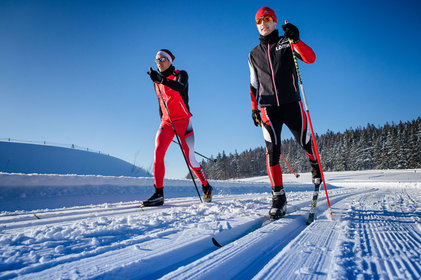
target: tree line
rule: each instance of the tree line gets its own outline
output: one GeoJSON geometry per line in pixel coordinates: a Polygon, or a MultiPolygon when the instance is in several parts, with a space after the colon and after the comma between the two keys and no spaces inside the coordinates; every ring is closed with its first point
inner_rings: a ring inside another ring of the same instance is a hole
{"type": "MultiPolygon", "coordinates": [[[[363,128],[350,129],[340,133],[329,131],[322,135],[316,135],[316,139],[322,164],[323,171],[350,171],[376,169],[408,169],[421,168],[421,118],[419,117],[415,120],[398,124],[392,123],[379,127],[369,124],[363,128]]],[[[227,155],[224,151],[209,160],[203,160],[201,163],[209,179],[219,179],[242,178],[266,175],[266,153],[264,147],[253,148],[240,153],[236,151],[227,155]]],[[[307,155],[293,138],[282,141],[281,153],[295,173],[304,172],[309,172],[310,168],[307,155]]],[[[281,156],[280,163],[284,173],[292,173],[281,156]]]]}

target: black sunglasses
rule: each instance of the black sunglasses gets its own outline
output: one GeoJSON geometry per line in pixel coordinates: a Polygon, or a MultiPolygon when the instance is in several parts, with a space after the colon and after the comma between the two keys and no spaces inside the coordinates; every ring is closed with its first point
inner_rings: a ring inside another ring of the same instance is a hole
{"type": "Polygon", "coordinates": [[[159,62],[163,62],[167,61],[167,58],[165,57],[162,57],[158,58],[154,60],[157,65],[158,63],[159,62]]]}

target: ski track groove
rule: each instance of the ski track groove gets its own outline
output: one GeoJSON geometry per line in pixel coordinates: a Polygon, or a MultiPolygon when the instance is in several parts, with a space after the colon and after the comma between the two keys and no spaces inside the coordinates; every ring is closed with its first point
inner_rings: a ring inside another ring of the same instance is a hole
{"type": "MultiPolygon", "coordinates": [[[[288,212],[287,216],[277,221],[255,231],[239,239],[232,242],[212,253],[190,264],[176,270],[164,276],[163,279],[250,279],[277,253],[287,246],[289,242],[301,233],[306,227],[305,222],[307,218],[311,200],[301,203],[288,208],[293,210],[288,212]],[[237,262],[240,257],[241,263],[237,262]],[[263,234],[264,237],[258,236],[263,234]]],[[[350,190],[330,196],[335,201],[339,201],[355,194],[350,190]]],[[[323,211],[327,209],[327,202],[323,201],[318,205],[319,211],[323,211]]],[[[314,192],[309,192],[310,197],[314,192]]],[[[325,196],[321,194],[322,199],[325,196]]]]}
{"type": "Polygon", "coordinates": [[[336,222],[324,220],[315,222],[303,231],[293,240],[274,258],[252,279],[314,279],[325,278],[328,272],[327,268],[322,264],[327,263],[332,256],[328,254],[329,248],[337,241],[337,233],[329,229],[338,226],[336,222]],[[312,229],[317,229],[322,231],[323,235],[317,235],[312,233],[312,229]]]}
{"type": "MultiPolygon", "coordinates": [[[[23,274],[30,274],[38,272],[44,273],[42,272],[56,266],[65,265],[69,263],[77,262],[83,260],[87,260],[94,257],[105,253],[109,253],[121,249],[122,246],[126,247],[144,243],[151,240],[155,238],[163,238],[167,235],[172,233],[176,233],[177,231],[173,229],[167,229],[169,230],[162,231],[157,234],[152,234],[152,236],[146,236],[148,237],[141,236],[138,238],[126,240],[123,244],[114,244],[107,246],[101,246],[92,251],[85,251],[84,244],[80,244],[80,249],[75,251],[79,246],[75,245],[72,246],[75,253],[54,259],[54,260],[43,263],[37,263],[17,270],[10,273],[5,273],[4,275],[0,275],[0,279],[7,279],[10,277],[16,277],[23,274]],[[83,252],[83,259],[81,259],[80,253],[83,252]]],[[[55,279],[48,276],[49,275],[45,275],[41,278],[36,279],[55,279]]],[[[37,252],[41,255],[45,254],[39,251],[37,252]]],[[[23,275],[23,278],[27,276],[23,275]]]]}
{"type": "MultiPolygon", "coordinates": [[[[318,205],[318,213],[323,212],[313,223],[308,226],[301,232],[286,246],[274,257],[267,263],[267,265],[258,272],[253,279],[326,279],[334,253],[331,249],[338,240],[338,230],[336,230],[339,225],[338,216],[339,211],[333,210],[334,215],[333,220],[330,217],[327,202],[323,199],[318,205]]],[[[338,204],[342,204],[360,194],[348,193],[340,195],[331,195],[331,205],[333,209],[338,204]]],[[[374,190],[370,189],[363,192],[367,193],[374,190]]]]}
{"type": "Polygon", "coordinates": [[[354,279],[359,277],[368,278],[373,274],[385,279],[420,279],[421,264],[420,260],[421,236],[414,223],[419,219],[419,214],[415,210],[418,204],[405,189],[391,195],[389,190],[378,190],[365,196],[361,195],[351,208],[351,211],[345,214],[342,219],[349,222],[341,246],[347,247],[352,246],[352,251],[342,252],[342,256],[338,256],[338,266],[344,263],[345,258],[350,265],[346,268],[335,272],[332,279],[354,279]],[[408,208],[403,208],[403,200],[409,201],[412,206],[408,208]],[[369,203],[374,201],[373,205],[369,203]]]}
{"type": "MultiPolygon", "coordinates": [[[[334,215],[334,221],[327,219],[328,209],[323,190],[320,192],[317,213],[323,213],[309,226],[305,226],[312,192],[308,191],[309,197],[308,202],[297,203],[292,198],[287,217],[254,231],[262,216],[249,220],[244,224],[233,224],[213,235],[196,228],[184,228],[181,232],[174,224],[165,230],[161,228],[154,231],[151,224],[144,232],[148,235],[142,235],[142,229],[118,228],[116,233],[110,232],[108,236],[103,236],[101,231],[85,234],[70,245],[68,240],[52,238],[33,243],[33,249],[39,247],[46,251],[52,247],[69,246],[75,253],[25,266],[25,264],[3,272],[0,265],[0,279],[9,279],[15,277],[22,279],[68,279],[76,277],[82,279],[144,279],[160,277],[165,279],[328,279],[370,278],[373,273],[385,279],[421,279],[420,249],[421,245],[419,203],[416,199],[416,193],[411,194],[405,189],[400,189],[398,194],[377,188],[355,189],[349,188],[330,192],[331,203],[334,215]],[[93,250],[86,250],[85,245],[100,237],[110,240],[103,246],[93,246],[93,250]],[[222,234],[225,246],[218,249],[213,246],[210,237],[215,236],[217,240],[222,234]],[[147,264],[155,259],[162,259],[162,265],[152,268],[147,264]],[[160,254],[154,253],[155,239],[162,239],[159,246],[160,254]],[[324,234],[320,235],[311,234],[313,229],[324,234]],[[399,207],[404,199],[408,208],[399,207]],[[186,248],[190,248],[191,254],[185,255],[186,248]],[[180,249],[184,254],[181,258],[177,253],[180,249]],[[49,241],[51,246],[42,246],[49,241]],[[185,236],[192,237],[187,242],[185,236]],[[176,269],[176,264],[184,264],[176,269]],[[169,273],[171,266],[175,269],[169,273]]],[[[41,226],[65,227],[77,222],[83,224],[92,219],[129,219],[125,216],[159,215],[170,209],[180,212],[198,202],[197,198],[169,199],[163,208],[133,208],[140,202],[118,203],[61,209],[41,210],[35,213],[42,218],[37,220],[30,211],[11,215],[0,215],[0,232],[17,233],[22,229],[29,230],[41,226]]],[[[233,200],[232,196],[226,197],[215,197],[219,207],[233,200]]],[[[247,202],[250,198],[238,199],[240,204],[247,202]]],[[[257,213],[267,213],[266,208],[257,213]]],[[[213,202],[205,207],[212,208],[213,202]]]]}
{"type": "MultiPolygon", "coordinates": [[[[149,237],[142,237],[137,240],[131,238],[127,239],[122,242],[113,244],[108,246],[101,246],[92,251],[85,251],[84,243],[73,244],[72,248],[76,253],[39,264],[35,264],[3,274],[0,278],[7,278],[19,275],[31,275],[30,277],[49,279],[48,275],[58,275],[51,271],[55,267],[68,266],[68,263],[72,263],[71,267],[83,260],[88,261],[92,258],[99,257],[104,254],[110,254],[121,249],[121,247],[127,247],[142,244],[154,238],[165,238],[165,236],[176,232],[176,230],[167,230],[167,231],[155,233],[153,231],[149,233],[149,237]],[[82,259],[79,254],[83,250],[82,259]],[[48,271],[46,276],[44,271],[48,271]]],[[[142,213],[139,209],[135,209],[126,214],[127,206],[104,210],[104,209],[93,208],[85,210],[77,209],[75,213],[66,215],[63,217],[52,212],[50,216],[30,223],[20,225],[21,227],[32,226],[36,227],[45,222],[44,226],[52,224],[57,227],[79,220],[83,220],[113,215],[126,215],[132,212],[142,213]],[[84,215],[85,212],[91,212],[95,212],[88,216],[84,215]],[[62,220],[57,224],[56,219],[62,220]],[[113,213],[117,210],[117,213],[113,213]]],[[[165,208],[146,208],[145,212],[149,211],[156,214],[167,210],[165,208]]],[[[116,274],[112,271],[106,271],[101,269],[95,272],[105,275],[116,274]]],[[[308,203],[302,203],[298,206],[293,206],[289,208],[291,209],[306,207],[308,203]]],[[[181,203],[186,203],[191,204],[195,199],[184,199],[181,203]]],[[[11,232],[20,228],[11,226],[11,232]]],[[[89,240],[90,237],[85,237],[83,241],[89,240]]],[[[201,257],[200,251],[195,254],[201,257]]],[[[170,203],[172,207],[178,203],[170,203]]],[[[39,247],[45,242],[43,239],[39,247]]],[[[58,240],[55,245],[61,244],[58,240]]],[[[83,275],[82,271],[78,272],[83,275]]],[[[295,210],[289,214],[290,216],[295,210]]],[[[46,241],[53,243],[54,241],[46,241]]],[[[66,268],[64,271],[68,271],[66,268]]],[[[75,272],[74,268],[72,271],[75,272]]]]}
{"type": "MultiPolygon", "coordinates": [[[[0,218],[0,224],[8,229],[13,229],[26,228],[29,226],[35,226],[51,224],[57,224],[57,222],[65,223],[89,218],[106,217],[116,215],[129,214],[139,212],[148,212],[151,208],[140,208],[141,201],[128,203],[128,206],[114,206],[103,208],[98,208],[97,206],[85,207],[82,209],[75,208],[75,209],[70,208],[65,210],[61,210],[56,212],[52,210],[41,211],[22,214],[21,217],[16,218],[16,215],[5,215],[0,218]],[[33,216],[35,213],[40,219],[33,216]]],[[[169,208],[174,207],[181,207],[195,203],[197,201],[193,199],[175,199],[158,209],[154,209],[154,211],[164,211],[169,208]]]]}
{"type": "MultiPolygon", "coordinates": [[[[24,267],[16,267],[13,271],[9,271],[0,275],[1,279],[33,272],[39,272],[43,275],[43,270],[51,268],[55,266],[65,265],[69,262],[79,262],[80,260],[92,258],[102,254],[108,254],[112,251],[121,249],[121,247],[126,247],[142,244],[150,240],[158,238],[164,239],[170,234],[180,233],[178,228],[171,225],[165,232],[158,228],[155,233],[149,230],[146,237],[141,236],[139,240],[133,239],[126,233],[127,229],[123,229],[127,236],[119,236],[121,240],[116,240],[118,241],[108,246],[98,247],[94,251],[85,250],[83,245],[87,243],[85,239],[88,240],[93,237],[85,234],[83,239],[78,239],[70,245],[68,241],[63,241],[65,245],[75,248],[80,246],[81,252],[83,249],[83,255],[78,255],[79,251],[74,254],[56,258],[52,261],[48,261],[41,264],[37,263],[24,267]],[[82,242],[80,245],[78,242],[82,242]]],[[[169,199],[166,207],[152,208],[145,208],[143,212],[140,209],[136,210],[136,214],[150,218],[151,215],[160,215],[169,209],[175,210],[174,205],[178,205],[179,200],[175,199],[169,199]]],[[[80,220],[79,223],[84,223],[92,218],[97,219],[97,216],[86,217],[83,215],[74,214],[77,216],[69,216],[65,217],[57,224],[52,225],[60,231],[63,226],[67,224],[73,224],[78,216],[80,220]]],[[[182,204],[194,205],[198,199],[183,199],[182,204]]],[[[7,229],[7,226],[2,226],[2,231],[7,230],[12,236],[16,229],[7,229]]],[[[35,219],[35,223],[30,225],[35,228],[44,221],[35,219]]],[[[47,238],[39,242],[42,244],[48,242],[52,243],[57,241],[47,238]]],[[[124,217],[128,214],[120,211],[117,214],[124,217]]],[[[36,242],[32,242],[32,248],[39,247],[36,242]]],[[[229,201],[233,198],[221,198],[221,201],[229,201]]],[[[205,242],[210,244],[210,237],[207,237],[205,242]]],[[[179,205],[177,211],[182,211],[183,207],[179,205]]],[[[172,244],[168,243],[166,247],[171,248],[172,244]]],[[[107,215],[110,213],[102,213],[102,216],[107,215]]],[[[107,274],[106,270],[100,273],[107,274]]],[[[242,200],[247,202],[248,198],[242,200]]],[[[202,205],[197,207],[207,207],[202,205]]],[[[180,234],[185,234],[184,230],[180,234]]],[[[100,236],[101,232],[96,234],[100,236]]],[[[190,242],[184,245],[188,246],[190,242]]],[[[207,247],[214,248],[211,245],[207,247]]],[[[209,207],[213,207],[210,203],[209,207]]],[[[42,278],[46,278],[45,274],[42,278]]],[[[114,211],[114,208],[109,211],[114,211]]],[[[177,238],[172,239],[177,241],[177,238]]],[[[197,238],[197,236],[192,239],[197,238]]],[[[42,279],[37,277],[35,278],[42,279]]]]}

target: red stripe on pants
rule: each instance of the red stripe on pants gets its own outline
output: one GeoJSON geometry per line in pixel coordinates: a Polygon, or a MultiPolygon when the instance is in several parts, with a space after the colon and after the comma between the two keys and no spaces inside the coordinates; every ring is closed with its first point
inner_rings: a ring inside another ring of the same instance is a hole
{"type": "Polygon", "coordinates": [[[277,186],[283,186],[283,182],[282,171],[280,165],[281,164],[278,164],[274,166],[270,166],[268,158],[268,154],[267,157],[267,170],[268,174],[271,184],[272,188],[276,187],[277,186]]]}

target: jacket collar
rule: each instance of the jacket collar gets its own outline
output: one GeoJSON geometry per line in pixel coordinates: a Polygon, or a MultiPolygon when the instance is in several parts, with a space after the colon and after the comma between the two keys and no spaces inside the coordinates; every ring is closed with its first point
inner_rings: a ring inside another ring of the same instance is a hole
{"type": "Polygon", "coordinates": [[[173,74],[175,70],[175,68],[172,64],[169,68],[162,72],[159,73],[164,77],[167,77],[173,74]]]}
{"type": "Polygon", "coordinates": [[[270,44],[277,43],[279,39],[279,36],[278,31],[276,28],[273,32],[268,35],[264,36],[261,35],[259,38],[261,44],[270,44]]]}

